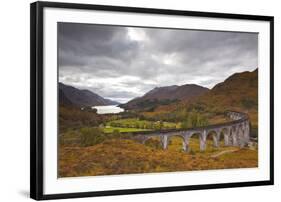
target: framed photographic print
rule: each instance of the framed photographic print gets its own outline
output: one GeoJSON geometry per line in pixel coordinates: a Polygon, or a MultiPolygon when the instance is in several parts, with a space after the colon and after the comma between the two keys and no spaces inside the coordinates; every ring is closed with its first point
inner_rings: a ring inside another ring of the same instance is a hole
{"type": "Polygon", "coordinates": [[[36,2],[31,4],[31,183],[31,197],[36,200],[127,194],[191,190],[264,185],[273,184],[273,44],[273,16],[264,16],[126,7],[48,2],[36,2]]]}

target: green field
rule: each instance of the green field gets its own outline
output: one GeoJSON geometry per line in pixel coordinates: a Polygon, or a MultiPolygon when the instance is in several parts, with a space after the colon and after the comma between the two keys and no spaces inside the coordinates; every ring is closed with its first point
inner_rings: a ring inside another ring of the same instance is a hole
{"type": "Polygon", "coordinates": [[[157,129],[174,129],[179,128],[181,127],[180,123],[167,122],[163,121],[155,121],[141,120],[137,118],[130,118],[128,119],[121,119],[107,122],[106,125],[107,126],[122,128],[126,128],[145,129],[153,130],[157,129]]]}
{"type": "Polygon", "coordinates": [[[107,127],[103,128],[103,132],[106,133],[113,133],[114,131],[118,131],[120,133],[124,133],[135,132],[146,131],[150,131],[150,129],[146,129],[134,128],[129,128],[117,127],[105,126],[107,127]]]}
{"type": "Polygon", "coordinates": [[[103,130],[104,133],[114,133],[112,132],[117,131],[120,133],[132,132],[149,131],[163,129],[173,129],[180,128],[180,124],[179,123],[165,122],[156,122],[144,120],[141,120],[137,118],[130,118],[126,119],[121,119],[107,122],[104,127],[103,130]]]}

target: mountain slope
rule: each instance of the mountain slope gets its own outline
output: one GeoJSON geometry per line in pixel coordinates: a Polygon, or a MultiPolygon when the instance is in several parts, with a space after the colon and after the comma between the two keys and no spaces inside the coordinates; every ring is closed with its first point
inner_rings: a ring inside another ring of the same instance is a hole
{"type": "Polygon", "coordinates": [[[125,104],[121,105],[120,106],[126,109],[146,110],[152,107],[154,108],[155,107],[161,105],[167,105],[173,103],[177,101],[186,100],[196,97],[205,93],[209,90],[209,89],[193,84],[185,84],[187,85],[177,86],[177,85],[161,87],[157,87],[148,92],[141,97],[137,98],[134,99],[125,104]]]}
{"type": "Polygon", "coordinates": [[[64,83],[59,83],[59,101],[61,105],[74,105],[80,107],[94,106],[111,105],[115,105],[120,103],[107,99],[106,99],[88,90],[81,90],[71,86],[63,84],[64,83]]]}
{"type": "Polygon", "coordinates": [[[255,71],[249,72],[236,73],[229,77],[223,82],[216,85],[210,91],[194,100],[191,104],[192,107],[199,107],[200,105],[208,111],[214,111],[219,110],[217,111],[225,110],[225,108],[235,110],[247,111],[252,110],[257,110],[258,104],[258,68],[255,71]]]}
{"type": "Polygon", "coordinates": [[[210,114],[210,118],[216,114],[221,114],[228,110],[233,110],[243,112],[248,114],[250,118],[251,124],[251,136],[256,137],[258,136],[258,68],[255,71],[249,72],[236,73],[229,77],[223,82],[218,84],[206,94],[195,99],[192,103],[188,104],[188,110],[196,110],[203,114],[210,114]]]}
{"type": "Polygon", "coordinates": [[[211,123],[217,123],[221,122],[224,116],[225,111],[230,110],[238,111],[247,113],[249,115],[251,122],[251,135],[256,137],[258,133],[258,69],[251,72],[247,71],[246,72],[236,73],[232,75],[225,80],[223,82],[219,83],[210,90],[201,96],[195,97],[189,100],[184,100],[178,103],[172,103],[168,105],[155,108],[153,112],[144,112],[143,115],[145,118],[156,120],[161,119],[169,121],[179,121],[183,120],[189,116],[189,115],[194,113],[204,117],[211,123]]]}
{"type": "Polygon", "coordinates": [[[59,89],[59,104],[63,106],[73,106],[73,104],[66,96],[64,92],[60,87],[59,89]]]}

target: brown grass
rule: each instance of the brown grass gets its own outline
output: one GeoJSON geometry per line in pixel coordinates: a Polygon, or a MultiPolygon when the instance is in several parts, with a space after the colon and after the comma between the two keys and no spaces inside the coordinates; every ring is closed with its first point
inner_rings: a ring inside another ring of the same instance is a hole
{"type": "MultiPolygon", "coordinates": [[[[89,176],[123,174],[143,173],[162,172],[182,171],[199,170],[220,169],[233,168],[241,168],[258,167],[258,155],[256,150],[242,149],[231,153],[227,153],[213,159],[211,155],[227,149],[231,149],[231,147],[222,147],[218,149],[215,149],[208,145],[209,147],[206,152],[199,152],[198,149],[194,149],[194,151],[191,155],[181,151],[181,144],[179,139],[173,138],[168,150],[157,149],[137,143],[131,140],[119,140],[117,139],[109,140],[97,145],[88,147],[66,146],[61,146],[59,154],[59,177],[89,176]]],[[[195,139],[191,144],[192,149],[198,147],[198,143],[195,139]]]]}

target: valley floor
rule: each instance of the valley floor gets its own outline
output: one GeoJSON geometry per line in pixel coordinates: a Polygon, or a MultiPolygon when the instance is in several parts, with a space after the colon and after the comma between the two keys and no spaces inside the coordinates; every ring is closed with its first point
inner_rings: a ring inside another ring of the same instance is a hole
{"type": "Polygon", "coordinates": [[[199,152],[199,141],[195,137],[191,142],[191,151],[188,153],[183,152],[181,148],[181,141],[176,137],[171,140],[167,150],[163,150],[160,148],[156,148],[155,145],[144,145],[132,140],[116,139],[107,140],[97,145],[87,147],[64,145],[59,146],[59,177],[91,176],[102,175],[110,175],[125,174],[142,173],[165,172],[185,171],[198,170],[220,169],[237,168],[250,168],[258,166],[258,149],[241,149],[237,147],[224,147],[224,146],[217,148],[212,147],[212,141],[208,140],[207,150],[203,152],[199,152]]]}

